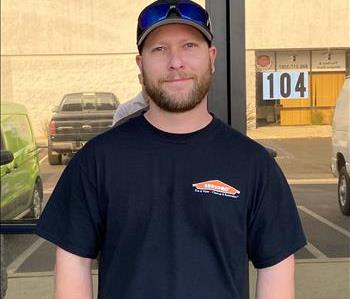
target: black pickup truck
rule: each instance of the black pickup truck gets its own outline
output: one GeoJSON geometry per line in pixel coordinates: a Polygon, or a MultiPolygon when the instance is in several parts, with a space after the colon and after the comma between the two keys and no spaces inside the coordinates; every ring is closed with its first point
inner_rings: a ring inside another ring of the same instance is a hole
{"type": "Polygon", "coordinates": [[[51,165],[57,165],[62,163],[62,155],[71,155],[81,149],[86,142],[95,136],[109,129],[112,125],[114,113],[119,104],[118,100],[113,93],[101,92],[87,92],[85,93],[76,93],[66,94],[63,98],[59,106],[56,106],[53,110],[54,113],[49,125],[48,148],[48,160],[51,165]]]}

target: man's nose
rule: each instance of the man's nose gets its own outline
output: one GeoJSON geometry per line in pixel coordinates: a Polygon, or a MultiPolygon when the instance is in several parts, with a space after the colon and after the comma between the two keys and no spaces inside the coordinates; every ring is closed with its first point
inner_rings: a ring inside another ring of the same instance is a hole
{"type": "Polygon", "coordinates": [[[183,58],[179,52],[179,51],[174,50],[170,52],[169,59],[169,69],[173,69],[176,70],[184,68],[184,63],[183,58]]]}

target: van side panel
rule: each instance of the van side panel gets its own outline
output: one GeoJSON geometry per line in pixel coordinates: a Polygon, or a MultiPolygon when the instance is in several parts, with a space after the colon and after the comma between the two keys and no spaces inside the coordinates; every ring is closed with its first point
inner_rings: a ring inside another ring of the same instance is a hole
{"type": "Polygon", "coordinates": [[[332,130],[332,170],[335,175],[338,175],[340,169],[338,169],[338,156],[341,156],[344,161],[347,168],[348,173],[350,173],[350,77],[347,77],[338,98],[334,115],[332,130]]]}

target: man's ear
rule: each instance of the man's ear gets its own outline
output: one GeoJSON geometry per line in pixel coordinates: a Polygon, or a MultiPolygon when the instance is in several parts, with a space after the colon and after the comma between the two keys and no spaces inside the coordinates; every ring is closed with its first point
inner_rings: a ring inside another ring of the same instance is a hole
{"type": "Polygon", "coordinates": [[[217,48],[215,46],[211,46],[209,49],[209,56],[211,64],[212,73],[216,72],[215,71],[215,63],[217,55],[217,48]]]}
{"type": "Polygon", "coordinates": [[[141,74],[143,73],[142,58],[142,56],[138,54],[139,55],[136,55],[135,59],[141,74]]]}

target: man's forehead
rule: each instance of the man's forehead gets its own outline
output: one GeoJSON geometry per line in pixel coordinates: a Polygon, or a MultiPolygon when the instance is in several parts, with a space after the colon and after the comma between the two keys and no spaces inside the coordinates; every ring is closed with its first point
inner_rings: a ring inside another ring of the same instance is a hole
{"type": "Polygon", "coordinates": [[[189,25],[185,24],[166,24],[157,28],[150,32],[145,41],[145,43],[156,42],[170,40],[175,39],[175,38],[184,40],[193,39],[206,41],[204,36],[200,31],[189,25]]]}

